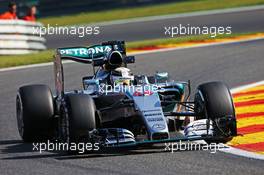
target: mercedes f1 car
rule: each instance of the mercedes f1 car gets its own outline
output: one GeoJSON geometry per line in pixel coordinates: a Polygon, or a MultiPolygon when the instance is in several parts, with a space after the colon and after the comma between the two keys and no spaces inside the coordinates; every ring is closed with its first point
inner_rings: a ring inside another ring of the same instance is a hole
{"type": "Polygon", "coordinates": [[[50,140],[55,139],[64,142],[98,142],[103,147],[141,146],[139,145],[170,142],[185,141],[203,140],[210,142],[224,143],[230,140],[237,134],[235,110],[231,94],[227,86],[221,82],[210,82],[199,85],[194,95],[194,101],[190,100],[191,89],[190,81],[169,81],[169,76],[167,72],[156,72],[153,76],[141,75],[135,75],[130,72],[126,65],[135,62],[135,56],[126,56],[126,50],[124,41],[110,41],[88,47],[60,48],[56,50],[54,57],[55,83],[56,94],[53,96],[49,87],[45,85],[28,85],[19,88],[16,100],[16,104],[18,127],[20,135],[25,142],[34,142],[40,140],[50,140]],[[61,61],[65,59],[92,65],[94,73],[92,76],[83,77],[83,89],[65,92],[64,87],[63,65],[61,61]]]}

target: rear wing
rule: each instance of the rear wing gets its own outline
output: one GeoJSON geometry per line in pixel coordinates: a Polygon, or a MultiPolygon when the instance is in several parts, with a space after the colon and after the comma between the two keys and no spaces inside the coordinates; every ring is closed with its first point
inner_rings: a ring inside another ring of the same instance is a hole
{"type": "Polygon", "coordinates": [[[64,80],[63,69],[62,60],[70,60],[74,61],[88,64],[92,64],[94,66],[99,66],[103,64],[108,54],[114,51],[117,51],[121,53],[124,58],[126,57],[126,53],[125,42],[123,41],[107,41],[109,42],[105,42],[100,45],[95,45],[88,47],[80,47],[60,48],[56,49],[54,57],[54,67],[55,83],[56,93],[58,97],[60,97],[64,95],[64,80]]]}
{"type": "Polygon", "coordinates": [[[110,52],[117,51],[121,53],[123,55],[121,56],[126,56],[126,52],[125,43],[124,41],[107,41],[109,42],[105,42],[100,45],[95,45],[88,47],[77,47],[63,48],[59,48],[58,47],[57,52],[59,52],[61,59],[66,59],[78,62],[86,63],[90,64],[97,60],[104,59],[110,52]]]}

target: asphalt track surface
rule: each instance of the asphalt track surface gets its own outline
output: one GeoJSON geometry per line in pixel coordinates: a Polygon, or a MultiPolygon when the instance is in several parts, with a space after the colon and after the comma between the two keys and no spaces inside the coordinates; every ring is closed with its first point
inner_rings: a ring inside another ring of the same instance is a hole
{"type": "MultiPolygon", "coordinates": [[[[15,111],[15,102],[16,90],[22,85],[39,83],[43,84],[47,84],[54,90],[53,66],[40,67],[0,72],[0,151],[0,175],[13,174],[25,174],[29,175],[46,174],[62,174],[66,175],[77,174],[151,174],[242,174],[263,174],[263,161],[238,156],[220,152],[213,154],[208,151],[179,151],[174,153],[166,152],[163,145],[155,149],[146,149],[130,151],[112,152],[108,152],[101,154],[68,155],[62,152],[46,152],[40,153],[36,152],[32,152],[32,145],[22,143],[17,131],[15,111]]],[[[190,79],[193,83],[191,87],[195,88],[200,83],[215,80],[225,81],[232,88],[244,84],[264,79],[264,68],[263,50],[264,40],[247,42],[205,47],[139,55],[138,54],[136,64],[128,66],[136,73],[143,73],[150,74],[158,70],[168,71],[173,79],[182,80],[186,80],[190,79]]],[[[76,63],[65,64],[66,80],[66,90],[80,88],[81,84],[81,76],[90,74],[92,69],[89,65],[83,65],[76,63]]]]}
{"type": "Polygon", "coordinates": [[[135,41],[149,39],[153,39],[169,37],[169,35],[164,35],[165,31],[164,27],[173,26],[178,26],[180,23],[184,26],[190,25],[195,27],[198,26],[202,27],[203,26],[211,27],[214,26],[218,27],[221,26],[225,27],[230,26],[232,27],[232,33],[260,32],[264,32],[264,25],[263,21],[264,17],[264,9],[255,10],[236,12],[231,12],[219,14],[214,14],[197,16],[179,17],[174,18],[170,19],[163,19],[148,21],[138,22],[134,22],[122,24],[100,25],[100,35],[86,35],[85,37],[81,38],[76,35],[46,35],[48,49],[49,48],[56,48],[60,47],[73,46],[86,45],[98,43],[109,40],[116,40],[135,41]]]}

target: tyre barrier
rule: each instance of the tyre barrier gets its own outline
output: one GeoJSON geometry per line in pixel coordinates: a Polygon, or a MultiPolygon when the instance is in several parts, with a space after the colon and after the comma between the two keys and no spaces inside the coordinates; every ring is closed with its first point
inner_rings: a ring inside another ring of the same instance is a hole
{"type": "Polygon", "coordinates": [[[40,29],[43,25],[41,23],[37,22],[30,22],[22,20],[0,20],[0,55],[8,55],[25,54],[39,51],[44,50],[46,49],[45,42],[46,42],[45,38],[39,36],[40,29]]]}

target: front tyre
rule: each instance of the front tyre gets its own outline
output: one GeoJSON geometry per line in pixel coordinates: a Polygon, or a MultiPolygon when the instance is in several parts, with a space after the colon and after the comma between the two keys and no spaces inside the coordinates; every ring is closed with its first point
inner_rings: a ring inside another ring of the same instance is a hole
{"type": "Polygon", "coordinates": [[[52,120],[54,113],[54,106],[53,99],[51,91],[48,86],[44,85],[30,85],[24,86],[19,88],[16,99],[16,105],[17,121],[19,133],[24,142],[32,142],[42,140],[50,139],[53,134],[53,125],[52,120]]]}
{"type": "Polygon", "coordinates": [[[86,139],[89,135],[89,131],[91,131],[96,128],[96,109],[93,98],[89,95],[85,94],[67,94],[65,98],[66,102],[66,109],[68,118],[69,140],[71,142],[80,142],[86,139]]]}
{"type": "Polygon", "coordinates": [[[220,82],[208,82],[210,83],[205,83],[198,86],[197,91],[195,95],[195,112],[199,119],[210,119],[213,123],[213,135],[212,139],[204,140],[210,143],[214,142],[217,143],[225,143],[231,140],[233,136],[237,135],[236,119],[235,110],[231,94],[228,88],[224,83],[220,82]]]}

